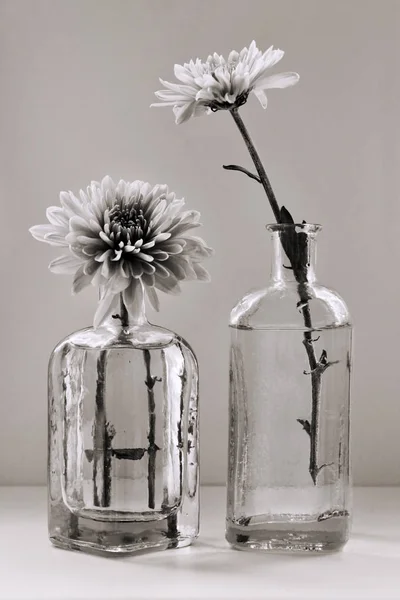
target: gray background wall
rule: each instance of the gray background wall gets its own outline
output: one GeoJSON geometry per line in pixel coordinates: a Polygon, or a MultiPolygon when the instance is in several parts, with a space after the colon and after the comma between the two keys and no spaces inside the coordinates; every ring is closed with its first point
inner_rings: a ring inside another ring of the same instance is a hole
{"type": "Polygon", "coordinates": [[[319,278],[339,290],[350,306],[357,327],[353,396],[353,458],[355,481],[362,484],[400,484],[400,377],[398,345],[400,338],[398,265],[400,261],[398,166],[400,162],[400,3],[395,0],[248,0],[244,3],[236,0],[1,0],[0,5],[0,170],[2,279],[1,318],[0,484],[43,484],[46,470],[46,365],[51,348],[66,334],[91,323],[97,297],[94,288],[72,299],[69,278],[49,274],[46,263],[57,253],[30,238],[27,227],[44,221],[45,207],[57,203],[59,190],[76,190],[109,173],[112,177],[165,182],[203,215],[203,236],[217,251],[209,266],[214,281],[209,285],[187,284],[180,298],[162,297],[162,312],[152,319],[183,334],[195,347],[201,366],[202,481],[224,482],[226,465],[229,332],[227,326],[230,308],[245,291],[266,281],[269,268],[269,241],[263,225],[272,218],[260,187],[240,174],[222,171],[222,163],[251,164],[229,114],[220,113],[176,127],[170,110],[149,108],[160,77],[172,80],[173,63],[245,46],[254,38],[262,49],[274,44],[287,52],[279,70],[297,70],[302,77],[299,86],[286,91],[271,91],[266,113],[254,98],[242,112],[266,165],[280,202],[289,206],[297,218],[325,224],[319,243],[319,278]]]}

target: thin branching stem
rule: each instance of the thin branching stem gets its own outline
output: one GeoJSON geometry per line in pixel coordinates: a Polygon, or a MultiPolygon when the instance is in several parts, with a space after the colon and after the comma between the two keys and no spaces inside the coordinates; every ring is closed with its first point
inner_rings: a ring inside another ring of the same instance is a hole
{"type": "Polygon", "coordinates": [[[271,185],[263,165],[256,149],[252,141],[245,125],[241,117],[237,108],[233,108],[230,112],[244,140],[250,155],[252,159],[262,184],[270,203],[273,212],[277,222],[280,222],[280,209],[271,185]]]}
{"type": "Polygon", "coordinates": [[[236,165],[223,165],[224,170],[230,170],[237,171],[241,172],[245,174],[250,178],[256,181],[260,184],[262,183],[260,178],[243,167],[236,165]]]}
{"type": "MultiPolygon", "coordinates": [[[[322,467],[318,467],[319,426],[321,395],[322,374],[328,367],[336,363],[327,361],[324,350],[319,361],[316,356],[314,345],[315,341],[312,336],[313,328],[307,288],[307,278],[304,274],[306,269],[305,265],[298,265],[297,256],[291,256],[291,250],[290,245],[286,244],[285,251],[291,264],[295,278],[298,283],[298,292],[300,300],[299,306],[302,314],[305,327],[303,343],[306,351],[310,369],[309,374],[311,378],[312,398],[311,418],[310,422],[300,419],[298,421],[309,436],[310,440],[310,449],[309,472],[315,486],[318,474],[322,467]]],[[[230,112],[242,136],[258,174],[261,183],[265,191],[277,222],[282,222],[282,212],[277,201],[270,182],[260,158],[237,108],[233,108],[230,112]]],[[[234,166],[234,170],[240,170],[250,176],[248,170],[234,166]]]]}

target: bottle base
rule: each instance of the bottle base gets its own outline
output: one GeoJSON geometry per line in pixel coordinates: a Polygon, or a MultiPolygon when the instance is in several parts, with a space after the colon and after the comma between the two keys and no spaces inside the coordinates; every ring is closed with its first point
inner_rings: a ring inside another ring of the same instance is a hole
{"type": "Polygon", "coordinates": [[[303,542],[284,540],[267,540],[263,542],[257,541],[240,542],[229,542],[232,549],[243,551],[259,551],[264,552],[289,554],[291,553],[314,554],[316,553],[325,554],[340,552],[343,548],[346,542],[339,543],[331,542],[301,541],[303,542]]]}
{"type": "Polygon", "coordinates": [[[226,531],[226,539],[233,549],[248,551],[261,551],[277,553],[301,553],[305,554],[322,553],[332,553],[341,551],[348,540],[349,534],[349,517],[336,517],[323,522],[314,521],[302,522],[275,522],[244,526],[236,523],[229,522],[226,531]]]}
{"type": "Polygon", "coordinates": [[[172,514],[164,519],[152,521],[121,521],[116,519],[104,520],[97,520],[76,515],[68,510],[62,503],[51,508],[49,524],[49,538],[52,544],[59,548],[109,556],[124,556],[134,554],[138,552],[162,550],[185,547],[193,543],[198,535],[198,528],[195,524],[181,523],[181,514],[172,514]]]}
{"type": "Polygon", "coordinates": [[[58,535],[60,536],[50,536],[50,542],[56,547],[66,550],[79,551],[91,554],[113,557],[117,557],[128,556],[146,552],[182,548],[190,545],[194,542],[196,538],[181,538],[167,539],[164,537],[157,540],[148,541],[122,542],[119,544],[109,545],[99,542],[92,542],[82,539],[74,539],[58,535]]]}

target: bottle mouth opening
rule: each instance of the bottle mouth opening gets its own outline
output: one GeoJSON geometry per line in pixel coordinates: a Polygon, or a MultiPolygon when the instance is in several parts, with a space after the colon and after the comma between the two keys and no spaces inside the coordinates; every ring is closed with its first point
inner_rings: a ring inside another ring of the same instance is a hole
{"type": "Polygon", "coordinates": [[[318,233],[322,228],[321,224],[301,223],[273,223],[266,225],[266,229],[271,232],[281,232],[291,230],[298,232],[303,232],[309,234],[318,233]]]}

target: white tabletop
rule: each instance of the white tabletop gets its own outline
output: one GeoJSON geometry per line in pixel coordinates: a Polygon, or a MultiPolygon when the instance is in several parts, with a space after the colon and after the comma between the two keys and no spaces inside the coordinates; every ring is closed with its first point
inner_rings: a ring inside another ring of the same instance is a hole
{"type": "Polygon", "coordinates": [[[355,490],[355,512],[352,538],[342,553],[313,556],[275,555],[231,550],[224,539],[225,489],[220,487],[202,487],[202,516],[201,535],[193,547],[124,558],[105,558],[53,548],[47,539],[46,506],[45,488],[3,487],[0,491],[0,600],[91,599],[208,599],[270,599],[292,598],[297,600],[326,599],[400,599],[400,488],[359,488],[355,490]]]}

